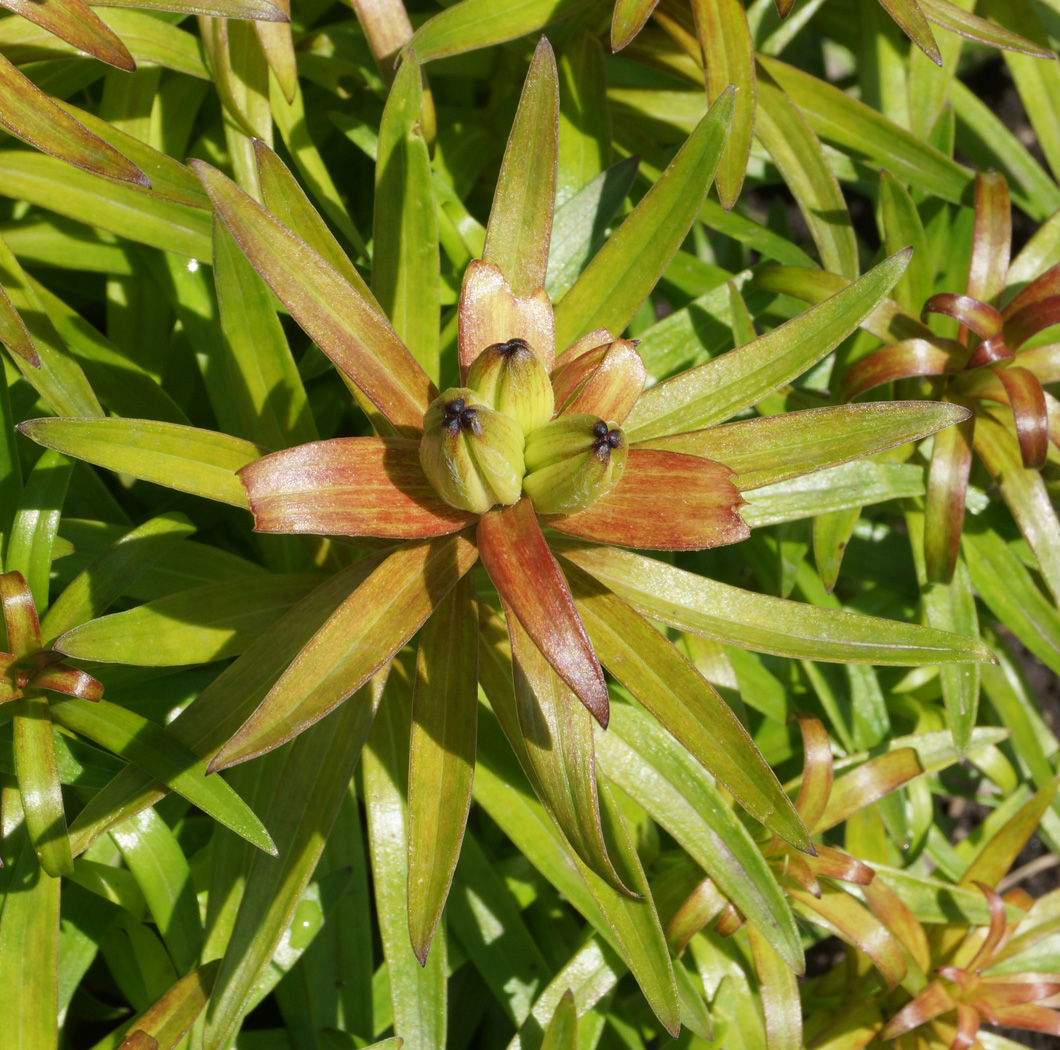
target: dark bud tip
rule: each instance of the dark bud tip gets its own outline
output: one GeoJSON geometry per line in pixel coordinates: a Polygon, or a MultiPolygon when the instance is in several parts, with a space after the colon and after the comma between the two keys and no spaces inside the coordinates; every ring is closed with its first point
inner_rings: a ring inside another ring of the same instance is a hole
{"type": "Polygon", "coordinates": [[[607,442],[611,449],[616,449],[621,446],[622,438],[622,434],[620,430],[616,429],[612,429],[607,434],[607,442]]]}
{"type": "Polygon", "coordinates": [[[608,435],[608,429],[606,423],[602,421],[599,421],[593,424],[592,431],[593,436],[599,439],[605,439],[608,435]]]}
{"type": "Polygon", "coordinates": [[[527,342],[521,338],[516,337],[502,343],[496,344],[496,349],[501,353],[505,355],[510,355],[519,350],[529,351],[531,348],[527,342]]]}

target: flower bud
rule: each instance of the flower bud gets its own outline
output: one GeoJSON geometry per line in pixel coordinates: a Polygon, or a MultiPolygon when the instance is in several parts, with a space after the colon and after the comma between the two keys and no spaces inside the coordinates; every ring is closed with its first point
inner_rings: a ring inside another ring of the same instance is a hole
{"type": "Polygon", "coordinates": [[[620,478],[626,462],[628,443],[621,430],[592,415],[578,414],[559,417],[528,436],[524,455],[527,471],[522,488],[540,514],[570,514],[585,509],[613,488],[620,478]]]}
{"type": "Polygon", "coordinates": [[[425,432],[420,444],[420,461],[424,471],[440,497],[452,506],[481,515],[497,504],[515,504],[521,496],[521,484],[524,471],[522,431],[514,420],[480,403],[473,390],[455,387],[445,392],[432,403],[424,417],[425,432]]]}
{"type": "Polygon", "coordinates": [[[553,414],[554,402],[552,386],[544,364],[534,351],[523,339],[513,338],[506,342],[490,345],[475,360],[467,376],[467,386],[476,393],[482,403],[516,420],[525,435],[549,422],[553,414]]]}

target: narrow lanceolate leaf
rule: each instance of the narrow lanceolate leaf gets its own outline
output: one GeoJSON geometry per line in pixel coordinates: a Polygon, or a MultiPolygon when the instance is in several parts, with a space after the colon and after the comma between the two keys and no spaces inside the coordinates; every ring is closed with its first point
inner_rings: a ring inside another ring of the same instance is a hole
{"type": "Polygon", "coordinates": [[[732,587],[631,552],[564,543],[557,546],[564,558],[579,565],[646,615],[683,631],[746,648],[794,658],[887,665],[928,664],[970,661],[994,661],[989,648],[970,638],[909,624],[791,601],[732,587]]]}
{"type": "Polygon", "coordinates": [[[466,573],[442,602],[421,633],[412,706],[412,729],[409,750],[408,813],[408,925],[413,949],[421,964],[425,963],[449,890],[460,854],[470,803],[477,734],[478,617],[473,576],[466,573]]]}
{"type": "Polygon", "coordinates": [[[209,771],[222,769],[273,749],[295,736],[335,708],[360,687],[416,632],[449,590],[471,568],[478,554],[473,544],[465,537],[457,536],[406,545],[393,553],[340,605],[310,642],[303,648],[245,724],[211,761],[209,771]]]}
{"type": "Polygon", "coordinates": [[[615,0],[614,10],[611,28],[611,45],[613,53],[621,50],[637,35],[660,0],[615,0]]]}
{"type": "Polygon", "coordinates": [[[758,79],[757,114],[754,118],[754,130],[790,189],[810,230],[824,269],[855,280],[859,271],[856,241],[848,210],[837,180],[829,169],[819,140],[793,103],[770,76],[764,72],[758,79]]]}
{"type": "Polygon", "coordinates": [[[577,1024],[578,1016],[573,992],[568,988],[561,998],[544,1034],[541,1050],[577,1050],[577,1024]]]}
{"type": "Polygon", "coordinates": [[[601,725],[606,728],[608,717],[608,695],[603,673],[574,605],[567,583],[543,536],[531,503],[524,497],[516,505],[493,509],[480,518],[476,536],[482,562],[503,600],[515,614],[535,645],[565,682],[570,686],[601,725]]]}
{"type": "Polygon", "coordinates": [[[454,533],[472,523],[475,516],[452,507],[439,498],[419,463],[419,442],[407,439],[335,438],[277,452],[249,464],[239,472],[254,514],[256,532],[375,536],[407,540],[454,533]]]}
{"type": "Polygon", "coordinates": [[[655,720],[632,705],[616,705],[613,725],[606,734],[598,734],[598,749],[601,765],[608,778],[637,800],[710,876],[723,903],[733,902],[744,917],[775,947],[792,971],[803,970],[803,955],[795,922],[760,848],[704,769],[672,735],[666,732],[655,720]]]}
{"type": "Polygon", "coordinates": [[[439,372],[439,255],[437,222],[429,151],[421,128],[424,102],[421,69],[412,52],[402,63],[389,92],[379,130],[378,154],[376,163],[372,289],[386,317],[427,374],[437,383],[439,372]]]}
{"type": "Polygon", "coordinates": [[[1045,466],[1049,447],[1049,423],[1046,397],[1039,380],[1028,369],[1014,366],[997,370],[997,374],[1003,384],[1013,415],[1023,466],[1030,469],[1039,469],[1045,466]]]}
{"type": "Polygon", "coordinates": [[[752,925],[749,930],[751,952],[758,978],[768,1042],[769,1050],[800,1050],[803,1044],[802,1035],[802,1011],[796,975],[786,964],[758,929],[752,925]]]}
{"type": "Polygon", "coordinates": [[[7,892],[0,920],[0,1009],[4,1018],[5,1042],[13,1050],[50,1050],[58,1045],[59,910],[61,881],[43,872],[22,825],[22,808],[15,788],[9,784],[3,788],[2,795],[5,829],[5,862],[10,872],[11,886],[18,888],[19,892],[7,892]]]}
{"type": "Polygon", "coordinates": [[[719,200],[727,211],[733,207],[741,191],[755,125],[756,85],[754,48],[744,5],[738,0],[692,0],[692,7],[705,64],[705,76],[708,102],[713,103],[732,85],[736,91],[730,135],[723,151],[716,178],[719,200]]]}
{"type": "Polygon", "coordinates": [[[69,584],[52,605],[42,624],[42,637],[49,643],[73,627],[100,616],[134,579],[185,538],[195,532],[195,528],[183,514],[171,512],[151,519],[127,533],[97,558],[69,584]]]}
{"type": "Polygon", "coordinates": [[[231,407],[236,433],[266,447],[281,448],[315,438],[317,433],[303,385],[281,324],[276,314],[271,293],[249,264],[223,223],[215,218],[213,230],[213,267],[221,327],[226,351],[225,363],[231,377],[231,407]]]}
{"type": "Polygon", "coordinates": [[[880,178],[880,212],[886,251],[892,253],[908,246],[913,247],[913,256],[905,273],[894,289],[893,298],[904,308],[915,314],[931,292],[934,284],[934,266],[929,251],[924,226],[912,196],[902,183],[887,171],[882,171],[880,178]]]}
{"type": "Polygon", "coordinates": [[[241,468],[268,451],[247,441],[223,434],[171,423],[119,418],[94,419],[42,418],[21,423],[18,429],[37,443],[71,456],[160,485],[242,507],[249,507],[245,492],[235,473],[241,468]]]}
{"type": "MultiPolygon", "coordinates": [[[[220,960],[214,960],[200,967],[181,979],[133,1023],[133,1035],[153,1040],[157,1050],[173,1050],[207,1003],[216,978],[220,960]]],[[[127,1040],[118,1050],[136,1050],[137,1046],[127,1040]]]]}
{"type": "Polygon", "coordinates": [[[395,661],[390,671],[379,714],[365,749],[363,771],[368,831],[376,909],[387,970],[394,1029],[409,1050],[431,1050],[444,1045],[447,1016],[446,978],[447,948],[445,935],[436,938],[434,949],[422,966],[409,941],[407,808],[408,744],[410,737],[411,684],[402,661],[395,661]]]}
{"type": "Polygon", "coordinates": [[[422,62],[475,50],[512,40],[543,28],[550,23],[589,5],[594,0],[509,0],[501,6],[493,0],[463,0],[432,17],[418,29],[409,44],[422,62]]]}
{"type": "Polygon", "coordinates": [[[559,106],[558,80],[555,57],[547,39],[542,38],[537,47],[524,87],[502,164],[488,225],[483,260],[498,266],[517,297],[530,295],[545,284],[556,191],[559,106]]]}
{"type": "Polygon", "coordinates": [[[132,763],[196,805],[214,819],[262,850],[275,855],[273,840],[261,822],[222,777],[205,777],[205,762],[174,738],[168,730],[124,707],[101,700],[94,703],[75,698],[53,700],[52,711],[55,722],[92,741],[132,763]]]}
{"type": "Polygon", "coordinates": [[[927,579],[934,582],[947,582],[952,578],[956,563],[963,524],[968,481],[970,471],[973,435],[977,429],[975,417],[970,418],[942,432],[935,436],[927,482],[926,519],[924,545],[927,579]]]}
{"type": "Polygon", "coordinates": [[[747,538],[751,532],[738,513],[743,502],[729,466],[673,451],[632,448],[629,453],[626,467],[616,487],[583,511],[565,516],[556,516],[545,519],[550,527],[576,537],[627,547],[670,550],[696,550],[734,543],[747,538]],[[680,503],[673,499],[680,492],[680,503]]]}
{"type": "Polygon", "coordinates": [[[505,608],[513,659],[516,709],[530,771],[543,803],[573,850],[596,875],[622,892],[635,896],[635,891],[623,884],[608,855],[602,833],[593,742],[592,718],[578,698],[555,673],[515,616],[505,608]]]}
{"type": "Polygon", "coordinates": [[[908,249],[891,256],[848,287],[755,340],[645,391],[627,420],[625,429],[632,442],[704,427],[717,423],[757,402],[822,359],[862,322],[902,275],[909,258],[908,249]]]}
{"type": "Polygon", "coordinates": [[[918,0],[880,0],[881,4],[910,39],[937,65],[942,65],[942,57],[927,20],[918,0]]]}
{"type": "Polygon", "coordinates": [[[556,340],[559,347],[566,347],[578,337],[599,327],[619,335],[673,258],[701,208],[719,162],[733,112],[734,94],[728,90],[716,100],[666,170],[598,253],[556,309],[556,340]]]}
{"type": "Polygon", "coordinates": [[[832,408],[815,408],[746,420],[643,442],[640,448],[665,448],[724,463],[736,475],[736,485],[742,493],[860,458],[922,438],[968,418],[969,410],[960,406],[926,402],[889,402],[885,404],[848,405],[832,408]]]}
{"type": "MultiPolygon", "coordinates": [[[[9,351],[35,367],[39,367],[40,361],[32,336],[0,282],[0,341],[9,351]]],[[[0,239],[0,261],[13,263],[17,266],[17,261],[0,239]]]]}
{"type": "Polygon", "coordinates": [[[1016,51],[1037,58],[1051,60],[1056,56],[1050,50],[1012,31],[973,14],[948,0],[917,0],[928,20],[938,25],[970,39],[1001,49],[1016,51]]]}
{"type": "Polygon", "coordinates": [[[578,605],[602,660],[623,685],[740,801],[750,814],[796,848],[812,851],[810,838],[792,804],[769,767],[734,714],[688,660],[646,620],[622,600],[572,566],[578,605]]]}
{"type": "Polygon", "coordinates": [[[331,721],[307,732],[291,747],[281,774],[282,789],[277,789],[267,820],[275,839],[279,859],[262,854],[254,855],[239,908],[211,998],[203,1044],[205,1050],[221,1050],[232,1045],[233,1037],[251,1000],[257,983],[296,915],[296,909],[315,869],[349,783],[379,703],[379,691],[369,687],[331,721]]]}
{"type": "Polygon", "coordinates": [[[1003,176],[997,172],[977,173],[975,187],[975,219],[973,233],[972,252],[966,294],[985,303],[992,302],[1006,286],[1010,255],[1012,227],[1008,186],[1003,176]]]}
{"type": "Polygon", "coordinates": [[[90,172],[145,187],[151,186],[148,178],[135,164],[63,111],[58,105],[27,78],[6,57],[0,56],[0,91],[4,98],[4,106],[0,113],[0,125],[14,135],[40,150],[90,172]]]}
{"type": "Polygon", "coordinates": [[[14,747],[16,770],[30,841],[47,876],[56,879],[73,874],[73,861],[63,804],[48,700],[41,693],[32,693],[11,702],[14,710],[14,747]]]}
{"type": "Polygon", "coordinates": [[[924,770],[914,748],[901,747],[878,756],[835,779],[824,810],[815,824],[815,831],[823,832],[843,822],[854,813],[918,776],[924,770]]]}
{"type": "Polygon", "coordinates": [[[31,590],[24,576],[20,571],[14,569],[0,576],[0,601],[6,634],[7,649],[17,658],[26,656],[41,647],[41,635],[38,617],[31,590]]]}
{"type": "MultiPolygon", "coordinates": [[[[173,11],[210,17],[272,21],[286,21],[287,17],[282,10],[267,0],[141,0],[137,0],[137,7],[150,11],[173,11]]],[[[114,0],[109,1],[98,6],[123,6],[114,0]]]]}
{"type": "Polygon", "coordinates": [[[940,347],[925,339],[911,338],[879,348],[859,360],[844,372],[837,393],[841,401],[849,401],[882,384],[908,378],[959,373],[964,367],[964,354],[940,347]]]}
{"type": "Polygon", "coordinates": [[[327,261],[274,218],[221,173],[200,161],[191,161],[221,217],[250,262],[309,335],[364,392],[395,427],[411,436],[421,432],[423,413],[436,392],[430,380],[388,324],[327,261]]]}
{"type": "Polygon", "coordinates": [[[32,3],[25,0],[5,0],[0,6],[14,12],[71,44],[76,48],[104,62],[127,71],[132,71],[136,68],[134,60],[118,36],[81,0],[36,0],[32,3]]]}
{"type": "Polygon", "coordinates": [[[378,65],[386,80],[393,74],[394,56],[412,35],[412,28],[402,0],[353,0],[352,5],[378,65]]]}

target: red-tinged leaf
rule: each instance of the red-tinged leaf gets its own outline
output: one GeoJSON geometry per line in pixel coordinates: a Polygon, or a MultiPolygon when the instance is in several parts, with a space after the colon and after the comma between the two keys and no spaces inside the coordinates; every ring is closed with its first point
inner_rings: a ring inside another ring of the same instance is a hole
{"type": "Polygon", "coordinates": [[[269,21],[265,20],[257,20],[252,23],[269,67],[275,76],[285,100],[290,104],[296,96],[298,71],[290,21],[290,0],[276,0],[276,7],[286,16],[284,20],[269,21]]]}
{"type": "Polygon", "coordinates": [[[907,378],[932,375],[955,374],[961,371],[964,365],[963,357],[950,350],[944,349],[925,339],[911,338],[884,346],[855,362],[843,375],[838,392],[839,399],[843,402],[850,401],[867,391],[884,383],[907,378]]]}
{"type": "MultiPolygon", "coordinates": [[[[31,334],[0,283],[0,342],[14,354],[30,364],[35,368],[39,368],[41,363],[31,334]]],[[[0,241],[0,258],[8,253],[0,241]]]]}
{"type": "Polygon", "coordinates": [[[819,833],[834,827],[862,808],[883,797],[898,787],[919,775],[923,771],[914,748],[904,747],[883,754],[866,762],[852,771],[845,773],[834,781],[826,809],[814,831],[819,833]]]}
{"type": "Polygon", "coordinates": [[[926,571],[929,581],[946,582],[953,578],[963,524],[968,481],[971,467],[972,444],[976,421],[974,416],[935,434],[928,479],[926,505],[925,554],[926,571]]]}
{"type": "Polygon", "coordinates": [[[517,298],[532,295],[545,284],[556,192],[559,117],[558,77],[554,53],[548,41],[543,36],[537,46],[523,89],[499,175],[488,225],[482,260],[497,266],[517,298]]]}
{"type": "Polygon", "coordinates": [[[997,374],[1004,386],[1014,418],[1023,464],[1027,469],[1039,469],[1046,464],[1048,449],[1048,416],[1044,393],[1040,381],[1030,372],[1020,366],[997,369],[997,374]]]}
{"type": "Polygon", "coordinates": [[[673,451],[631,448],[623,475],[613,490],[579,513],[545,519],[550,527],[567,534],[608,544],[644,549],[677,550],[697,550],[739,542],[750,535],[750,530],[737,511],[744,503],[728,466],[673,451]]]}
{"type": "Polygon", "coordinates": [[[660,0],[616,0],[613,15],[611,29],[611,48],[614,53],[622,49],[638,34],[660,0]]]}
{"type": "Polygon", "coordinates": [[[1035,334],[1060,323],[1060,295],[1051,295],[1029,303],[1014,313],[1005,315],[1004,333],[1006,343],[1013,352],[1018,351],[1023,344],[1035,334]]]}
{"type": "Polygon", "coordinates": [[[785,851],[782,860],[774,862],[784,875],[793,880],[816,898],[821,898],[821,890],[820,885],[812,869],[804,857],[785,851]]]}
{"type": "MultiPolygon", "coordinates": [[[[287,17],[282,10],[268,0],[136,0],[135,7],[149,11],[172,11],[178,13],[200,15],[208,17],[249,20],[284,21],[287,17]]],[[[126,0],[103,0],[98,6],[120,7],[133,6],[126,0]]]]}
{"type": "Polygon", "coordinates": [[[1060,975],[1053,973],[1020,973],[994,978],[983,979],[977,991],[977,995],[994,1007],[1014,1006],[1038,1001],[1050,998],[1060,993],[1060,975]]]}
{"type": "Polygon", "coordinates": [[[1002,312],[1006,322],[1016,314],[1025,308],[1033,304],[1060,294],[1060,264],[1056,264],[1029,284],[1013,298],[1004,308],[1002,312]]]}
{"type": "Polygon", "coordinates": [[[1022,467],[1018,443],[1008,428],[985,412],[975,427],[975,446],[987,468],[998,483],[1001,493],[1034,553],[1047,586],[1056,600],[1060,601],[1060,523],[1039,472],[1022,467]]]}
{"type": "Polygon", "coordinates": [[[647,378],[647,370],[632,341],[621,339],[584,353],[563,370],[563,399],[553,385],[556,396],[557,414],[589,413],[619,425],[623,423],[642,392],[647,378]]]}
{"type": "Polygon", "coordinates": [[[868,865],[837,848],[824,845],[817,845],[817,857],[802,858],[816,878],[827,878],[867,887],[874,879],[874,871],[868,865]]]}
{"type": "Polygon", "coordinates": [[[956,1032],[950,1044],[950,1050],[967,1050],[974,1042],[980,1026],[980,1015],[972,1006],[962,1003],[957,1005],[957,1016],[958,1022],[956,1032]]]}
{"type": "Polygon", "coordinates": [[[422,415],[438,391],[384,318],[322,256],[275,219],[228,178],[202,161],[190,160],[220,216],[252,265],[307,333],[370,399],[399,431],[413,437],[422,432],[422,415]]]}
{"type": "Polygon", "coordinates": [[[0,6],[16,13],[84,52],[108,64],[127,71],[136,70],[135,62],[118,36],[81,0],[2,0],[0,6]]]}
{"type": "Polygon", "coordinates": [[[931,950],[924,928],[911,909],[892,888],[877,876],[861,890],[866,902],[872,911],[887,927],[893,935],[919,966],[925,973],[930,965],[931,950]]]}
{"type": "Polygon", "coordinates": [[[780,19],[786,19],[794,4],[794,0],[775,0],[775,6],[780,19]]]}
{"type": "Polygon", "coordinates": [[[964,969],[970,972],[975,972],[989,967],[997,950],[1001,944],[1006,932],[1006,912],[1004,899],[993,889],[984,883],[976,881],[975,885],[986,898],[990,914],[990,920],[986,935],[973,956],[964,969]]]}
{"type": "Polygon", "coordinates": [[[64,665],[60,665],[47,668],[33,676],[32,683],[33,688],[59,693],[95,702],[102,698],[104,690],[103,685],[96,679],[81,670],[64,665]]]}
{"type": "Polygon", "coordinates": [[[744,921],[733,905],[729,904],[720,914],[714,926],[714,932],[719,936],[725,938],[733,936],[743,925],[744,921]]]}
{"type": "Polygon", "coordinates": [[[934,38],[928,21],[916,0],[880,0],[881,4],[907,36],[938,66],[942,66],[942,57],[934,38]]]}
{"type": "Polygon", "coordinates": [[[991,887],[996,886],[1008,871],[1025,845],[1037,828],[1039,822],[1055,796],[1060,777],[1054,777],[1039,789],[989,840],[963,874],[958,884],[965,889],[979,883],[991,887]]]}
{"type": "Polygon", "coordinates": [[[352,0],[352,5],[373,54],[385,79],[392,79],[396,54],[412,36],[412,28],[402,0],[352,0]]]}
{"type": "Polygon", "coordinates": [[[1000,1008],[996,1012],[997,1024],[1060,1036],[1060,1012],[1043,1006],[1029,1004],[1017,1006],[1000,1008]]]}
{"type": "Polygon", "coordinates": [[[420,963],[424,964],[447,898],[461,850],[470,803],[476,748],[478,704],[478,617],[473,576],[466,573],[440,604],[421,632],[413,694],[408,787],[408,923],[412,947],[420,963]]]}
{"type": "Polygon", "coordinates": [[[0,97],[4,100],[0,115],[0,125],[17,137],[42,151],[93,173],[148,188],[150,183],[147,177],[136,165],[65,112],[4,57],[0,54],[0,97]]]}
{"type": "Polygon", "coordinates": [[[966,291],[967,296],[984,303],[993,302],[1005,287],[1009,265],[1012,227],[1008,186],[1003,175],[995,172],[977,174],[975,186],[975,214],[972,245],[972,254],[966,291]]]}
{"type": "Polygon", "coordinates": [[[803,1050],[802,1013],[797,977],[757,928],[751,925],[749,929],[750,946],[755,969],[758,979],[769,1050],[803,1050]]]}
{"type": "Polygon", "coordinates": [[[132,1050],[150,1045],[144,1039],[150,1040],[158,1050],[173,1050],[198,1016],[208,1000],[221,962],[216,959],[200,967],[181,979],[134,1022],[134,1032],[120,1045],[119,1050],[132,1050]]]}
{"type": "Polygon", "coordinates": [[[577,697],[557,675],[506,603],[504,608],[512,652],[516,712],[534,787],[545,807],[572,849],[594,873],[618,891],[635,898],[638,894],[623,883],[609,858],[602,831],[591,715],[577,697]]]}
{"type": "Polygon", "coordinates": [[[880,972],[890,989],[894,989],[906,975],[907,967],[901,948],[884,925],[863,905],[845,892],[830,886],[823,886],[820,899],[802,890],[791,888],[789,894],[803,915],[864,952],[880,972]]]}
{"type": "Polygon", "coordinates": [[[574,605],[567,582],[545,540],[530,501],[524,498],[512,506],[495,508],[481,517],[477,531],[480,558],[501,597],[515,614],[535,645],[602,726],[606,729],[609,709],[607,690],[601,667],[574,605]]]}
{"type": "Polygon", "coordinates": [[[953,293],[940,293],[931,297],[925,304],[920,317],[925,320],[930,313],[937,313],[950,317],[969,329],[982,339],[986,339],[999,333],[1002,327],[1002,316],[997,309],[984,302],[966,295],[960,295],[953,293]]]}
{"type": "Polygon", "coordinates": [[[551,373],[555,359],[555,325],[551,302],[544,289],[540,288],[521,298],[514,295],[498,266],[474,259],[465,272],[459,304],[458,347],[459,361],[462,380],[478,355],[489,346],[516,338],[522,338],[543,361],[547,371],[551,373]]]}
{"type": "Polygon", "coordinates": [[[957,1004],[938,980],[932,982],[890,1020],[879,1034],[880,1040],[892,1040],[955,1008],[957,1004]]]}
{"type": "Polygon", "coordinates": [[[26,656],[40,648],[41,637],[38,617],[30,588],[20,572],[13,571],[0,575],[0,603],[2,607],[7,640],[7,649],[18,658],[26,656]]]}
{"type": "Polygon", "coordinates": [[[1042,59],[1051,60],[1055,58],[1052,51],[1014,32],[969,12],[948,0],[918,0],[925,15],[931,22],[969,39],[1002,49],[1011,50],[1042,59]]]}
{"type": "Polygon", "coordinates": [[[804,754],[803,775],[795,805],[798,812],[807,828],[813,833],[826,808],[833,783],[833,766],[831,746],[826,729],[820,720],[810,715],[800,714],[798,720],[803,742],[804,754]]]}
{"type": "Polygon", "coordinates": [[[238,474],[246,489],[255,518],[256,532],[373,536],[400,539],[426,538],[454,533],[474,522],[474,516],[449,506],[437,496],[420,465],[417,440],[366,438],[335,438],[302,445],[266,456],[243,468],[238,474]]]}
{"type": "Polygon", "coordinates": [[[140,1029],[136,1029],[124,1040],[119,1049],[120,1050],[159,1050],[159,1044],[157,1040],[140,1029]]]}
{"type": "Polygon", "coordinates": [[[973,370],[1007,359],[1011,359],[1014,355],[1011,349],[1006,344],[1004,330],[982,341],[967,361],[966,366],[967,370],[973,370]]]}
{"type": "Polygon", "coordinates": [[[703,880],[689,896],[682,902],[666,925],[666,934],[668,943],[675,957],[680,957],[694,935],[705,927],[729,903],[710,878],[703,880]]]}
{"type": "Polygon", "coordinates": [[[415,633],[453,585],[472,567],[478,553],[466,537],[456,536],[409,544],[395,551],[341,604],[280,677],[253,714],[212,760],[207,770],[212,773],[269,751],[302,732],[352,695],[415,633]]]}

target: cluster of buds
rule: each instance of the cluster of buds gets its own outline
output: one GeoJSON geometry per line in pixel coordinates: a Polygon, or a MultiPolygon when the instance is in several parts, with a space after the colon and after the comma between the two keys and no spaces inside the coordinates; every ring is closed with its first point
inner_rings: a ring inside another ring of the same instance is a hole
{"type": "Polygon", "coordinates": [[[552,417],[556,402],[552,384],[542,359],[524,339],[515,338],[489,346],[476,358],[467,375],[465,387],[448,389],[435,399],[424,416],[424,434],[420,447],[420,463],[438,494],[452,506],[481,515],[497,504],[512,505],[525,494],[540,514],[572,514],[585,509],[617,484],[625,464],[628,442],[616,424],[585,412],[552,417]]]}

